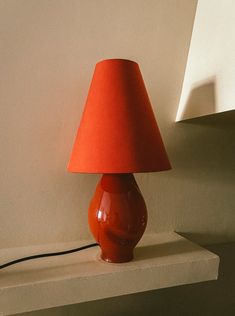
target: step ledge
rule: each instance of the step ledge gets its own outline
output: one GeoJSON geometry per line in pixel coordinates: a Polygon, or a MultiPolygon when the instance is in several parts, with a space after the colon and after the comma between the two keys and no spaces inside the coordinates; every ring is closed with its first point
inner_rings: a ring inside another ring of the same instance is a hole
{"type": "MultiPolygon", "coordinates": [[[[79,252],[67,255],[47,258],[42,258],[25,262],[0,270],[0,309],[1,315],[8,315],[73,304],[151,290],[212,280],[216,280],[218,276],[219,260],[218,256],[188,240],[175,232],[166,232],[155,234],[145,234],[135,250],[135,258],[131,262],[119,264],[112,264],[102,261],[99,256],[99,247],[90,248],[79,252]]],[[[47,252],[61,251],[85,245],[94,241],[84,241],[4,249],[0,249],[1,264],[19,257],[47,252]]]]}

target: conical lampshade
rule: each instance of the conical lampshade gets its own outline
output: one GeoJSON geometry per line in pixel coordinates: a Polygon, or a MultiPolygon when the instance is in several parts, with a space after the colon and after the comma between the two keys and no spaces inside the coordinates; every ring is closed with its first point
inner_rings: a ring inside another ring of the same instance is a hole
{"type": "Polygon", "coordinates": [[[96,65],[85,107],[72,152],[68,168],[70,172],[93,173],[125,173],[148,172],[167,170],[171,168],[163,143],[154,115],[140,71],[139,67],[137,63],[129,60],[119,59],[108,59],[100,62],[96,65]]]}

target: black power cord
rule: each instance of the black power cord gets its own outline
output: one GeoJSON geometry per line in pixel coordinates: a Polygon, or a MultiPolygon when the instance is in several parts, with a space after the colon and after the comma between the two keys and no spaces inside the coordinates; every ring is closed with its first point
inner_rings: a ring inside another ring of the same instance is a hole
{"type": "Polygon", "coordinates": [[[39,254],[25,257],[14,260],[1,265],[0,264],[0,269],[3,269],[7,267],[24,261],[41,258],[44,257],[48,257],[62,255],[68,254],[76,252],[89,248],[94,247],[100,245],[97,243],[92,243],[94,244],[89,244],[81,247],[68,250],[58,252],[48,253],[39,254]]]}

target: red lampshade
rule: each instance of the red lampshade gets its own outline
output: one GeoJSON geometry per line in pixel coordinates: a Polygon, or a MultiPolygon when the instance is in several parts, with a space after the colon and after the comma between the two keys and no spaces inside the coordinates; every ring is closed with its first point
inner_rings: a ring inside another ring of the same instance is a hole
{"type": "Polygon", "coordinates": [[[72,152],[68,168],[69,172],[94,173],[125,173],[148,172],[167,170],[171,168],[157,124],[154,115],[140,71],[139,67],[137,63],[129,60],[119,59],[108,59],[100,62],[96,65],[85,107],[72,152]]]}

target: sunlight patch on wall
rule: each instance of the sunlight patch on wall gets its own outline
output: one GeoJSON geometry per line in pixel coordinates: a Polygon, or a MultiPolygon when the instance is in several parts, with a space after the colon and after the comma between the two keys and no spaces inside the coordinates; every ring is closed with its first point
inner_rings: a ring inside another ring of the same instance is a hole
{"type": "Polygon", "coordinates": [[[235,38],[234,34],[235,24],[235,1],[231,0],[226,0],[222,1],[218,0],[199,0],[196,13],[194,25],[184,79],[176,120],[177,121],[235,109],[235,91],[234,87],[235,79],[235,38]]]}

